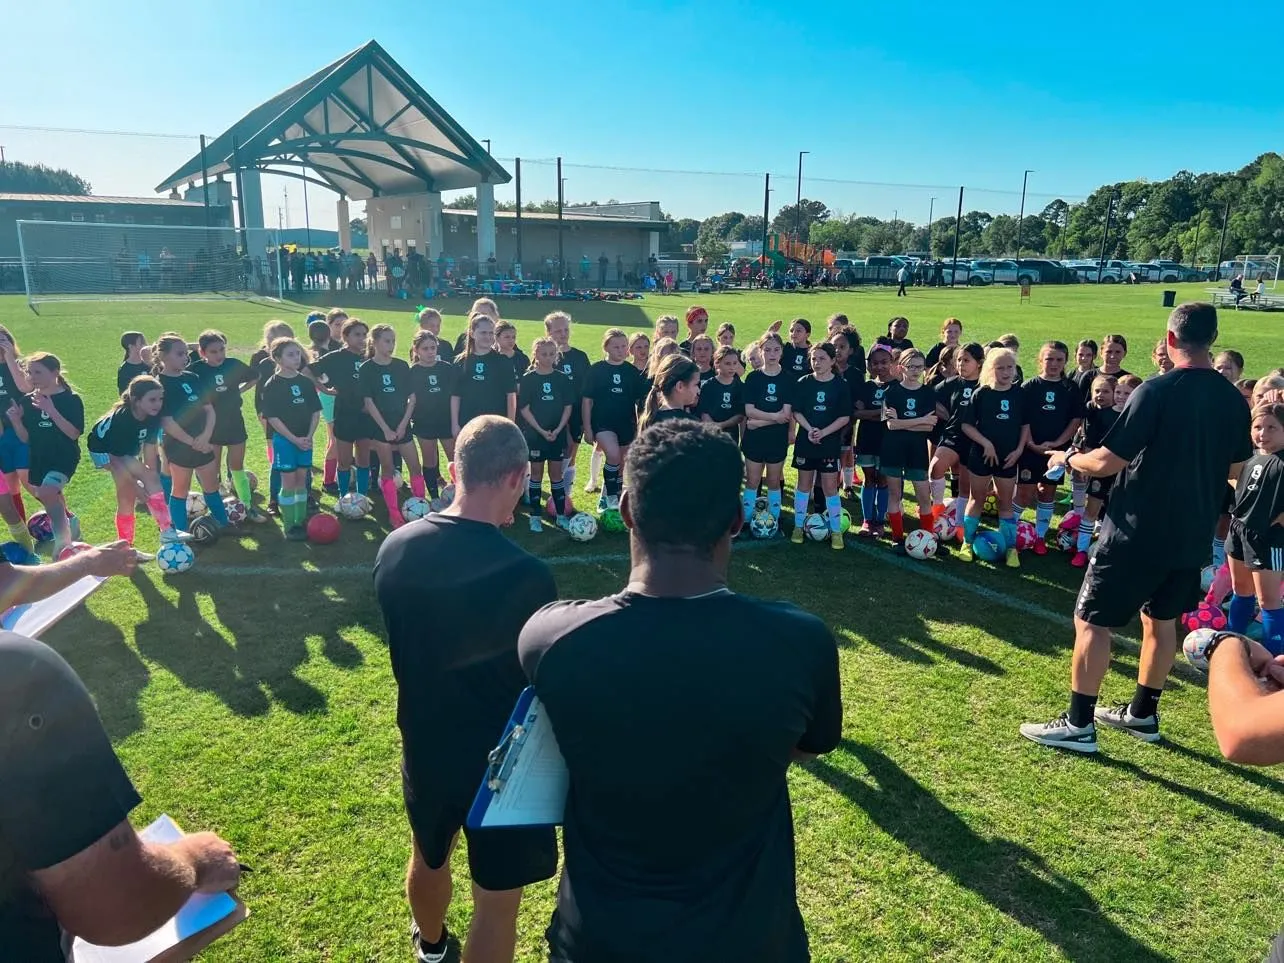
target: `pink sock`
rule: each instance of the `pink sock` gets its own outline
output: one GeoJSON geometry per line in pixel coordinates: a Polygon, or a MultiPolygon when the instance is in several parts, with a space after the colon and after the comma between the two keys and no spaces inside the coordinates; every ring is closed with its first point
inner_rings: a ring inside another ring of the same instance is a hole
{"type": "Polygon", "coordinates": [[[27,520],[27,514],[24,502],[21,493],[15,491],[10,494],[12,501],[19,516],[24,522],[27,520]]]}
{"type": "Polygon", "coordinates": [[[325,485],[332,485],[337,484],[337,458],[327,458],[324,462],[324,478],[323,480],[325,485]]]}
{"type": "Polygon", "coordinates": [[[273,444],[272,440],[269,439],[266,444],[266,451],[267,461],[270,467],[274,463],[273,444]]]}
{"type": "Polygon", "coordinates": [[[125,541],[132,546],[135,535],[135,522],[136,520],[134,515],[127,515],[117,514],[115,519],[118,538],[125,541]]]}
{"type": "Polygon", "coordinates": [[[385,477],[380,479],[379,485],[387,507],[390,520],[394,527],[398,527],[405,522],[399,510],[397,498],[397,491],[395,479],[385,477]]]}
{"type": "Polygon", "coordinates": [[[410,479],[410,484],[413,496],[420,498],[425,498],[426,494],[426,486],[424,476],[421,474],[417,475],[412,475],[410,479]]]}
{"type": "Polygon", "coordinates": [[[147,505],[149,512],[162,532],[174,526],[169,512],[167,501],[163,492],[157,492],[147,496],[147,505]]]}

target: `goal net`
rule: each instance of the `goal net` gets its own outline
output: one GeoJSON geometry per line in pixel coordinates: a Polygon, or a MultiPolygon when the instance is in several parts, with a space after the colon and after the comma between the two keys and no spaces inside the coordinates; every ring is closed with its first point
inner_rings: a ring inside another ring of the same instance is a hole
{"type": "Polygon", "coordinates": [[[1231,278],[1242,274],[1245,290],[1251,292],[1255,290],[1258,282],[1263,281],[1267,290],[1275,290],[1280,276],[1281,256],[1276,254],[1251,254],[1238,256],[1228,265],[1231,269],[1229,273],[1223,272],[1224,277],[1231,278]]]}
{"type": "Polygon", "coordinates": [[[17,226],[22,271],[29,303],[74,300],[165,299],[215,300],[281,297],[276,232],[257,228],[242,232],[232,228],[19,220],[17,226]]]}

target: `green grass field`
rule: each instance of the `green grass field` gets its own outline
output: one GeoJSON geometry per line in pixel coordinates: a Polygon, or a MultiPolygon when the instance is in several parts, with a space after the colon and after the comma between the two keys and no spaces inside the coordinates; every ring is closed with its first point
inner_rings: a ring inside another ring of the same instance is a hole
{"type": "MultiPolygon", "coordinates": [[[[1018,739],[1016,726],[1064,709],[1076,575],[1063,555],[1027,556],[1019,573],[944,558],[921,563],[895,558],[887,547],[857,546],[839,556],[824,546],[771,543],[736,549],[731,584],[746,593],[790,599],[825,618],[839,642],[847,712],[841,749],[790,774],[797,832],[798,891],[816,960],[1256,960],[1284,919],[1279,849],[1284,830],[1284,781],[1222,762],[1209,731],[1203,685],[1179,666],[1164,701],[1166,741],[1151,747],[1107,731],[1099,759],[1068,758],[1018,739]]],[[[166,810],[187,828],[216,828],[255,870],[241,890],[254,915],[205,956],[227,962],[409,960],[402,875],[410,844],[401,807],[394,689],[368,570],[382,532],[369,520],[348,524],[337,546],[285,544],[276,526],[252,527],[203,551],[194,572],[163,581],[154,570],[112,582],[48,635],[93,692],[114,743],[144,797],[138,823],[166,810]]],[[[730,319],[746,342],[773,319],[804,316],[821,326],[831,311],[844,310],[869,342],[897,312],[911,318],[911,338],[927,347],[947,314],[964,319],[966,340],[1017,331],[1027,372],[1039,341],[1125,332],[1134,348],[1124,366],[1144,373],[1165,317],[1158,288],[1085,288],[1036,288],[1032,302],[1020,305],[1016,289],[918,291],[898,301],[889,290],[826,294],[729,293],[705,298],[715,324],[730,319]]],[[[311,304],[47,304],[34,316],[21,298],[0,298],[0,317],[25,349],[59,354],[94,418],[112,403],[120,332],[222,329],[243,358],[270,317],[301,323],[311,304]]],[[[596,596],[619,589],[627,570],[624,536],[601,535],[588,546],[571,545],[554,532],[532,537],[520,519],[512,537],[553,561],[563,596],[596,596]]],[[[594,357],[604,328],[647,329],[660,313],[680,313],[692,300],[685,295],[620,304],[503,303],[528,346],[545,311],[566,306],[578,322],[572,338],[594,357]]],[[[1245,352],[1252,377],[1281,361],[1278,316],[1224,312],[1221,343],[1245,352]]],[[[90,540],[113,538],[111,482],[84,459],[68,496],[90,540]]],[[[532,888],[520,918],[519,959],[541,960],[555,886],[532,888]]],[[[412,305],[379,297],[345,305],[365,320],[394,322],[405,340],[414,328],[412,305]]],[[[1103,696],[1128,698],[1135,673],[1136,642],[1124,638],[1103,696]]],[[[447,335],[461,330],[466,301],[447,306],[447,335]]],[[[451,929],[465,931],[469,908],[463,899],[450,912],[451,929]]],[[[139,522],[140,546],[155,544],[151,524],[139,522]]],[[[255,449],[250,464],[266,479],[263,451],[255,449]]]]}

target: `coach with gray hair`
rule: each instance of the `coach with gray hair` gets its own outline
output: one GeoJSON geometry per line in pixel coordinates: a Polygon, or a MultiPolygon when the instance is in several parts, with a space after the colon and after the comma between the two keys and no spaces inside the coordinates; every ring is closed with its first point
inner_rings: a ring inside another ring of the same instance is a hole
{"type": "MultiPolygon", "coordinates": [[[[398,685],[398,722],[403,738],[403,793],[414,842],[405,886],[415,923],[411,933],[418,961],[436,963],[446,958],[449,936],[443,923],[453,893],[449,857],[486,768],[487,754],[501,736],[514,704],[526,683],[517,655],[518,634],[532,613],[557,597],[550,567],[506,538],[497,527],[511,516],[525,488],[529,454],[523,434],[512,421],[493,415],[471,419],[458,436],[451,474],[458,491],[450,508],[395,530],[381,545],[374,567],[375,589],[386,625],[393,671],[398,685]]],[[[514,955],[516,922],[523,886],[554,876],[557,865],[556,837],[552,829],[465,830],[475,906],[463,958],[471,962],[510,961],[514,955]]]]}

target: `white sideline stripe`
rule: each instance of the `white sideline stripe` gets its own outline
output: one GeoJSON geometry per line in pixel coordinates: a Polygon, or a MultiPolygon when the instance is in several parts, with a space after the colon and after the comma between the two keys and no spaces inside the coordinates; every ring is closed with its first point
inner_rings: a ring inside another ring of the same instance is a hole
{"type": "MultiPolygon", "coordinates": [[[[987,601],[1034,616],[1063,628],[1073,629],[1073,618],[1047,608],[967,580],[913,560],[896,555],[850,536],[844,540],[848,549],[956,590],[969,593],[987,601]]],[[[266,576],[313,577],[370,575],[372,563],[365,565],[348,565],[328,567],[324,569],[307,568],[285,569],[269,566],[212,565],[198,569],[201,576],[258,577],[266,576]]],[[[571,556],[541,556],[542,560],[552,567],[629,562],[628,552],[612,552],[571,556]]],[[[792,548],[786,540],[736,543],[732,556],[747,552],[792,548]]],[[[1117,632],[1115,638],[1128,639],[1117,632]]]]}

